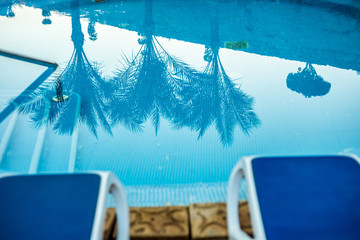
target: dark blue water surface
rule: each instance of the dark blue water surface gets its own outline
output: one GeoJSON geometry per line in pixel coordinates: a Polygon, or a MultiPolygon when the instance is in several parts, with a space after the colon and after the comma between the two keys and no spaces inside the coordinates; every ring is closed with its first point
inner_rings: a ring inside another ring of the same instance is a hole
{"type": "MultiPolygon", "coordinates": [[[[0,168],[11,171],[26,172],[68,172],[90,170],[109,170],[114,172],[126,187],[131,205],[155,205],[224,200],[226,184],[232,167],[243,155],[310,155],[348,153],[360,154],[360,3],[344,3],[334,0],[318,3],[291,1],[178,1],[152,0],[91,2],[86,0],[18,1],[0,1],[0,49],[58,63],[59,67],[52,75],[25,93],[16,104],[17,111],[0,114],[0,135],[4,151],[0,153],[0,168]],[[4,137],[7,130],[11,132],[9,139],[4,137]]],[[[36,64],[0,57],[0,111],[4,110],[47,69],[36,64]]]]}

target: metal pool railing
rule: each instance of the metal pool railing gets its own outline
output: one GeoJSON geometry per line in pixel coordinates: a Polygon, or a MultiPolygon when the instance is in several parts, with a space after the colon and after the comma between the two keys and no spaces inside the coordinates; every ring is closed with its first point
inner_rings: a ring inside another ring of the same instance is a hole
{"type": "Polygon", "coordinates": [[[27,94],[35,89],[42,83],[50,76],[55,72],[58,67],[58,64],[50,61],[46,61],[20,54],[7,51],[0,49],[0,56],[11,58],[17,60],[26,62],[42,66],[47,67],[47,69],[19,95],[14,99],[12,101],[4,110],[0,112],[0,123],[12,113],[16,108],[16,106],[20,105],[24,99],[24,98],[27,94]]]}
{"type": "MultiPolygon", "coordinates": [[[[26,96],[34,90],[39,86],[58,69],[58,64],[50,61],[47,61],[24,55],[7,51],[0,49],[0,56],[1,56],[21,61],[47,67],[47,69],[37,78],[22,92],[16,97],[12,100],[9,103],[0,113],[0,123],[2,123],[7,117],[13,113],[20,104],[25,100],[26,96]]],[[[45,139],[46,128],[47,124],[43,124],[39,130],[31,160],[28,172],[31,173],[36,173],[38,168],[45,139]]],[[[5,156],[5,153],[8,146],[17,121],[19,116],[17,112],[15,112],[9,121],[8,125],[1,139],[0,146],[0,165],[5,156]]],[[[45,122],[48,118],[50,107],[50,103],[48,100],[45,104],[44,115],[45,122]]]]}

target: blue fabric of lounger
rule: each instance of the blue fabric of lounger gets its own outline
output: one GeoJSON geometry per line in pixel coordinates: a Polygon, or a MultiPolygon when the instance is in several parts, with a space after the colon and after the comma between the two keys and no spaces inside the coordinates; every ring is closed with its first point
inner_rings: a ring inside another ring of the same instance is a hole
{"type": "Polygon", "coordinates": [[[100,184],[100,177],[95,174],[61,174],[57,175],[17,175],[0,178],[0,239],[18,240],[31,239],[41,240],[46,239],[86,239],[90,239],[95,214],[100,184]]]}
{"type": "Polygon", "coordinates": [[[252,164],[257,194],[266,235],[268,240],[295,240],[299,239],[333,240],[360,240],[360,164],[351,158],[342,156],[332,157],[283,157],[277,158],[267,157],[254,159],[252,164]]]}

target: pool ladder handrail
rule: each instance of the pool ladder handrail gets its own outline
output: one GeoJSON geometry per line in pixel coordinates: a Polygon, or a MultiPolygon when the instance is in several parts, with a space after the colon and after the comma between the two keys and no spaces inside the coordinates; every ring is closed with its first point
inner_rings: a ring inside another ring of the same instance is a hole
{"type": "MultiPolygon", "coordinates": [[[[28,172],[30,174],[37,174],[41,157],[46,136],[47,126],[47,122],[50,112],[50,101],[48,100],[45,105],[44,114],[44,121],[39,131],[32,156],[28,172]]],[[[54,62],[44,60],[0,49],[0,56],[8,57],[14,59],[36,64],[50,68],[42,74],[38,79],[42,77],[47,78],[52,75],[56,75],[58,68],[58,64],[54,62]],[[50,76],[46,76],[49,74],[50,72],[50,76]]],[[[78,119],[80,112],[81,102],[81,98],[79,94],[73,92],[73,96],[77,97],[76,113],[74,121],[74,130],[71,139],[71,145],[68,168],[68,172],[72,173],[75,171],[75,167],[78,141],[79,129],[77,126],[78,119]]],[[[8,111],[8,115],[5,118],[12,113],[13,115],[0,142],[0,167],[5,154],[5,153],[10,141],[16,123],[20,113],[17,112],[13,113],[14,109],[15,111],[19,105],[13,101],[9,103],[7,108],[11,108],[12,111],[8,111]]],[[[16,98],[23,96],[29,90],[27,89],[16,98]]]]}

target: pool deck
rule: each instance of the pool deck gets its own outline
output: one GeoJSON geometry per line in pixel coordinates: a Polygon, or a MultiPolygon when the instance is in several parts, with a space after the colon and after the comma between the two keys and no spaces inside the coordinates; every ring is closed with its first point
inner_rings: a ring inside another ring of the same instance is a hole
{"type": "MultiPolygon", "coordinates": [[[[192,239],[198,239],[219,240],[228,239],[227,225],[226,220],[226,203],[203,203],[201,204],[192,204],[188,206],[145,207],[130,207],[130,234],[132,240],[151,239],[179,239],[183,240],[192,239]]],[[[117,230],[116,223],[115,208],[108,208],[107,210],[104,234],[104,240],[116,239],[117,230]]],[[[252,237],[252,230],[248,206],[248,202],[244,201],[239,201],[239,215],[242,229],[252,237]]]]}

